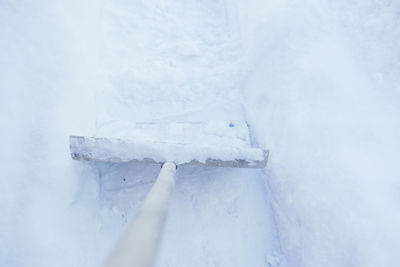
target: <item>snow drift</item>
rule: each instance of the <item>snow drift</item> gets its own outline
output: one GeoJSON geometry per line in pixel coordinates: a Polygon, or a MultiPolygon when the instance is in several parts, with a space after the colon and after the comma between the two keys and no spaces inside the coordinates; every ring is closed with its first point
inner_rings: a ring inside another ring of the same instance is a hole
{"type": "Polygon", "coordinates": [[[266,180],[276,199],[274,207],[279,223],[282,246],[289,266],[395,266],[396,254],[400,247],[400,236],[396,228],[399,223],[398,178],[400,173],[398,163],[400,143],[397,138],[400,129],[399,112],[400,89],[399,84],[399,5],[393,2],[359,1],[308,1],[297,4],[289,1],[272,1],[262,4],[258,0],[249,4],[239,3],[242,20],[237,24],[244,25],[242,32],[250,59],[250,74],[245,84],[246,110],[258,138],[264,146],[270,146],[272,152],[270,163],[271,176],[266,180]]]}

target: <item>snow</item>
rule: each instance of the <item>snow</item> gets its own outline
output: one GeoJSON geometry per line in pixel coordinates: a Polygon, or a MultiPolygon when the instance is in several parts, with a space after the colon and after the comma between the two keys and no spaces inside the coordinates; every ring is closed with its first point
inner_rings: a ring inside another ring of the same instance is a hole
{"type": "Polygon", "coordinates": [[[395,266],[400,245],[399,184],[399,95],[400,30],[398,13],[400,6],[396,1],[295,1],[223,0],[133,1],[0,1],[0,122],[2,127],[0,181],[0,266],[98,266],[103,263],[143,200],[159,170],[154,166],[85,164],[73,161],[69,155],[68,135],[96,136],[118,124],[141,122],[220,121],[248,121],[255,138],[262,148],[271,151],[267,170],[247,170],[186,167],[178,170],[178,179],[156,266],[395,266]]]}
{"type": "MultiPolygon", "coordinates": [[[[259,16],[253,16],[251,21],[247,21],[247,29],[243,31],[251,41],[247,50],[258,54],[260,43],[264,52],[253,60],[252,73],[248,79],[244,90],[246,97],[247,115],[256,137],[263,146],[268,145],[271,151],[269,166],[271,173],[267,181],[276,200],[274,206],[281,235],[281,244],[289,266],[397,266],[396,254],[400,246],[400,237],[396,229],[399,222],[398,182],[399,172],[398,163],[400,143],[397,137],[400,128],[399,113],[399,37],[398,18],[399,4],[394,2],[358,1],[307,1],[306,4],[267,4],[259,16]]],[[[251,3],[243,12],[250,17],[253,11],[251,3]]],[[[252,1],[255,9],[258,2],[252,1]]]]}
{"type": "Polygon", "coordinates": [[[101,131],[98,135],[106,138],[79,137],[75,136],[70,136],[70,148],[72,157],[89,160],[118,162],[137,161],[163,162],[170,161],[180,165],[185,164],[198,164],[212,161],[221,166],[228,166],[233,167],[234,162],[241,166],[264,168],[267,160],[268,152],[252,146],[250,133],[246,122],[236,121],[208,121],[204,122],[182,122],[172,123],[168,122],[150,123],[113,123],[111,127],[102,127],[108,131],[101,131]]]}

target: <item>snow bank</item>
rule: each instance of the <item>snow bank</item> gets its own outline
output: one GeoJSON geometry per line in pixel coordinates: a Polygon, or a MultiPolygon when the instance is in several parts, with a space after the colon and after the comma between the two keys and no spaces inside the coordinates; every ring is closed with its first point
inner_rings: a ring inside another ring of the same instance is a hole
{"type": "Polygon", "coordinates": [[[297,4],[289,1],[249,1],[237,1],[238,11],[241,15],[242,37],[249,55],[249,67],[251,74],[246,83],[244,92],[249,120],[258,139],[263,146],[272,149],[269,167],[272,174],[266,181],[276,198],[274,207],[280,227],[279,233],[288,266],[394,266],[400,246],[400,235],[396,228],[400,224],[399,207],[399,168],[397,163],[400,145],[398,138],[400,127],[399,114],[399,35],[398,4],[392,2],[378,3],[374,1],[334,1],[308,1],[297,4]]]}
{"type": "Polygon", "coordinates": [[[90,35],[96,33],[87,30],[96,20],[96,9],[79,1],[36,1],[32,2],[20,1],[1,1],[0,6],[0,121],[2,125],[1,141],[0,196],[0,266],[82,266],[96,261],[87,256],[94,242],[86,243],[90,236],[86,233],[96,233],[93,209],[97,200],[96,190],[94,173],[80,167],[70,160],[68,145],[68,135],[72,132],[79,131],[87,134],[94,129],[94,105],[91,90],[97,86],[96,61],[96,38],[90,35]],[[76,194],[82,186],[92,184],[84,195],[76,194]],[[79,242],[88,244],[85,249],[78,247],[79,242]],[[72,204],[79,199],[81,200],[79,205],[72,204]],[[81,175],[88,179],[77,179],[81,175]],[[83,15],[86,20],[79,20],[83,15]]]}

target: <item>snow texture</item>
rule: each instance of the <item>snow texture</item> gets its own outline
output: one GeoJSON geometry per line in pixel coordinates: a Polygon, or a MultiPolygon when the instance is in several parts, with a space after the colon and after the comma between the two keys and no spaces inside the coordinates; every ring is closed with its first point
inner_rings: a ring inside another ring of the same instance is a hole
{"type": "Polygon", "coordinates": [[[106,133],[102,132],[101,135],[107,138],[78,137],[70,136],[70,146],[71,154],[74,159],[82,159],[94,161],[125,162],[130,161],[145,161],[159,163],[170,161],[180,165],[185,164],[212,164],[216,166],[265,168],[268,152],[261,149],[252,147],[248,126],[246,122],[234,121],[206,121],[208,122],[174,123],[118,123],[118,126],[108,127],[106,133]]]}
{"type": "Polygon", "coordinates": [[[288,0],[202,0],[96,1],[60,0],[14,1],[2,0],[0,5],[0,121],[2,128],[0,160],[0,266],[100,266],[104,261],[138,209],[159,171],[158,167],[135,164],[84,164],[70,159],[68,135],[99,136],[117,125],[140,122],[225,121],[248,121],[259,146],[272,152],[267,170],[199,168],[186,166],[178,170],[177,182],[156,266],[396,266],[400,242],[399,184],[400,132],[400,50],[399,3],[395,1],[355,0],[307,0],[300,2],[288,0]]]}

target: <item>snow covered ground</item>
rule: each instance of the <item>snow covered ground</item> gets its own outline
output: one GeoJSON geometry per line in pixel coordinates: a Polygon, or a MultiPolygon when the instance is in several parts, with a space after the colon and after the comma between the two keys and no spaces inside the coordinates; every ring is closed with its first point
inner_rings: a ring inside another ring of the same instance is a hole
{"type": "Polygon", "coordinates": [[[399,4],[395,1],[277,1],[242,0],[112,1],[0,1],[0,122],[2,126],[0,181],[0,266],[98,266],[103,262],[143,199],[158,171],[155,167],[132,166],[94,166],[72,161],[69,156],[68,135],[99,135],[117,123],[143,121],[170,121],[247,120],[261,146],[272,151],[267,170],[182,169],[178,177],[178,182],[156,266],[396,266],[396,254],[400,248],[399,175],[400,119],[400,49],[399,4]]]}
{"type": "Polygon", "coordinates": [[[271,175],[267,181],[276,200],[275,207],[281,234],[281,244],[289,266],[397,266],[396,254],[400,246],[400,236],[396,226],[400,224],[399,207],[399,165],[395,162],[399,159],[400,101],[399,71],[400,63],[399,13],[400,3],[393,1],[309,1],[301,4],[276,2],[267,4],[262,9],[256,0],[254,6],[248,5],[245,14],[250,17],[254,10],[262,10],[258,16],[251,16],[252,21],[246,26],[250,45],[249,51],[263,51],[255,61],[252,72],[245,87],[247,115],[261,144],[271,149],[270,165],[271,175]]]}

